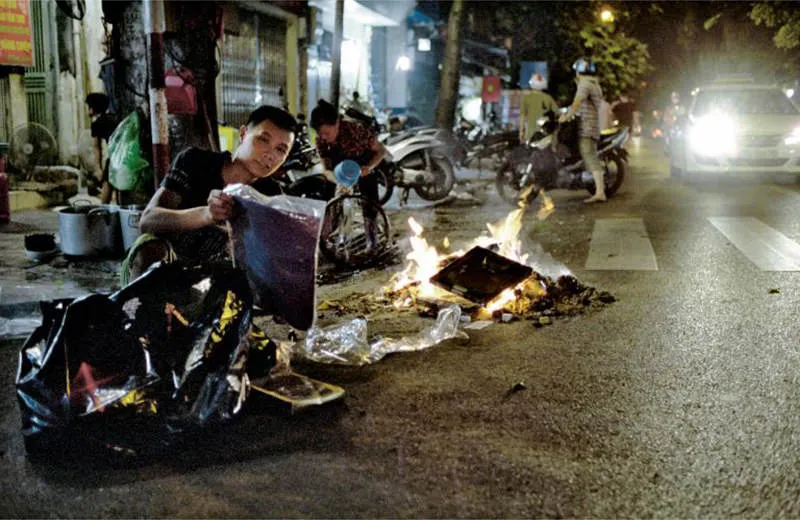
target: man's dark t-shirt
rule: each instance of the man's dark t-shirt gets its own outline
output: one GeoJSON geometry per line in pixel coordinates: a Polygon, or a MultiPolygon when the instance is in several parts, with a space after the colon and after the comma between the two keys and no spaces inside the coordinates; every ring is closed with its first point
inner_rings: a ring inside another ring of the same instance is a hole
{"type": "MultiPolygon", "coordinates": [[[[188,209],[206,206],[211,190],[222,190],[225,186],[222,171],[224,165],[233,159],[229,152],[216,152],[193,147],[184,150],[177,155],[161,185],[181,196],[181,200],[178,209],[188,209]]],[[[200,229],[177,233],[164,234],[164,238],[168,240],[179,257],[187,261],[206,262],[230,261],[229,242],[227,233],[215,225],[200,229]]],[[[263,178],[252,184],[255,189],[267,196],[281,195],[282,191],[278,183],[271,178],[263,178]]]]}
{"type": "MultiPolygon", "coordinates": [[[[177,209],[188,209],[206,206],[211,190],[223,190],[222,169],[225,163],[231,160],[231,154],[227,152],[219,153],[192,147],[181,152],[176,156],[161,186],[178,194],[182,198],[177,209]]],[[[214,225],[201,229],[176,233],[166,233],[163,237],[169,241],[179,258],[192,262],[210,262],[223,261],[229,258],[228,238],[226,232],[214,225]]]]}

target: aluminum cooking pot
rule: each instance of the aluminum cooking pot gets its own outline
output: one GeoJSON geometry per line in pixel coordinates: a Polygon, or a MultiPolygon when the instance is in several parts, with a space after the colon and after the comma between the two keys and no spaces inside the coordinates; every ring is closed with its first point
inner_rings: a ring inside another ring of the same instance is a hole
{"type": "Polygon", "coordinates": [[[140,234],[139,226],[139,222],[144,209],[144,205],[131,205],[118,208],[119,212],[121,231],[122,235],[123,249],[127,251],[136,240],[140,234]]]}
{"type": "Polygon", "coordinates": [[[96,256],[104,254],[112,254],[117,252],[120,234],[119,217],[117,208],[105,206],[82,205],[65,208],[59,211],[58,216],[59,224],[60,246],[63,253],[70,256],[96,256]]]}

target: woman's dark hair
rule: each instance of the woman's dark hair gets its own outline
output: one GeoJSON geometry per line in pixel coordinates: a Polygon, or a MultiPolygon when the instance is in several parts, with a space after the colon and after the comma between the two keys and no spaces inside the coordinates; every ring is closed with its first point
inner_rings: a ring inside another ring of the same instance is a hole
{"type": "Polygon", "coordinates": [[[108,109],[109,103],[109,98],[105,94],[94,92],[96,93],[91,93],[86,96],[85,102],[95,113],[100,114],[104,112],[108,109]]]}
{"type": "Polygon", "coordinates": [[[297,123],[295,119],[291,114],[279,107],[268,105],[263,105],[252,111],[247,122],[247,127],[250,128],[257,125],[266,120],[268,120],[281,129],[290,132],[296,132],[297,123]]]}
{"type": "Polygon", "coordinates": [[[316,131],[318,131],[322,125],[335,125],[338,119],[338,113],[335,106],[321,98],[316,106],[311,113],[311,127],[316,131]]]}

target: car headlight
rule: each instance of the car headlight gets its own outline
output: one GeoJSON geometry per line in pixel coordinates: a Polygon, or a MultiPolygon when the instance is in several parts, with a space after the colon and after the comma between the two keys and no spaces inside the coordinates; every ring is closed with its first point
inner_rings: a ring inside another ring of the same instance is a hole
{"type": "Polygon", "coordinates": [[[695,153],[706,156],[714,156],[733,155],[736,151],[736,133],[734,120],[730,117],[720,113],[715,113],[697,119],[689,128],[688,137],[690,145],[695,153]]]}
{"type": "Polygon", "coordinates": [[[787,137],[784,138],[784,143],[788,146],[792,146],[800,144],[800,127],[796,127],[787,137]]]}

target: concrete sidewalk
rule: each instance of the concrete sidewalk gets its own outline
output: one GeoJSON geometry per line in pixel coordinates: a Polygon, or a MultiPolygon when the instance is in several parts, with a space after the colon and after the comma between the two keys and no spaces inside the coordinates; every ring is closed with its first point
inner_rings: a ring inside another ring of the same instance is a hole
{"type": "Polygon", "coordinates": [[[58,214],[52,210],[42,209],[12,212],[11,222],[0,224],[0,338],[26,335],[32,328],[31,323],[38,320],[39,301],[75,297],[96,292],[109,293],[118,289],[119,259],[68,259],[60,254],[46,262],[41,263],[25,258],[24,236],[34,233],[58,233],[58,214]]]}

